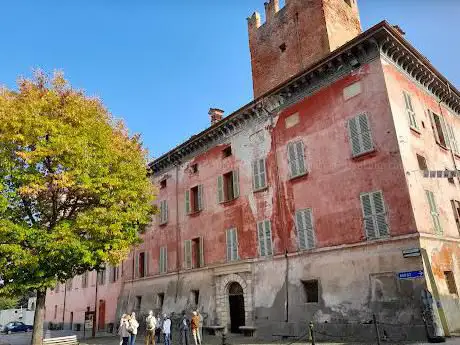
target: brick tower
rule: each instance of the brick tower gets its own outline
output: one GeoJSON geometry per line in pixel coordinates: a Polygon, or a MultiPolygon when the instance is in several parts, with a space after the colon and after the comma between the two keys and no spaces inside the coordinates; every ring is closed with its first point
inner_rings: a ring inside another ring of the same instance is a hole
{"type": "Polygon", "coordinates": [[[285,0],[286,4],[281,10],[279,6],[279,0],[269,0],[265,5],[266,22],[261,24],[260,14],[256,12],[248,19],[249,42],[251,57],[254,97],[258,97],[314,63],[329,53],[361,33],[361,28],[358,9],[356,0],[285,0]]]}

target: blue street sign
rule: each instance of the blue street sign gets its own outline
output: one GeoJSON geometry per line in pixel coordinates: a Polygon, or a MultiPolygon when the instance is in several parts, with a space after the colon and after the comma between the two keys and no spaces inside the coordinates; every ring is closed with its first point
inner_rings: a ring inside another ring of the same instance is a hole
{"type": "Polygon", "coordinates": [[[401,279],[410,279],[423,278],[424,276],[424,271],[422,270],[418,270],[420,271],[416,271],[402,272],[398,273],[398,278],[401,279]]]}

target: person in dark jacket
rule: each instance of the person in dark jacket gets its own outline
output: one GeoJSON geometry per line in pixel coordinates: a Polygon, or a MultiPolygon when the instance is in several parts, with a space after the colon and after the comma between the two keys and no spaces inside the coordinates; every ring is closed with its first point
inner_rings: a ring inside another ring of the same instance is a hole
{"type": "Polygon", "coordinates": [[[179,341],[180,345],[189,345],[189,338],[188,340],[189,334],[189,326],[187,318],[185,313],[183,313],[183,316],[181,321],[180,322],[179,329],[180,333],[180,337],[179,341]]]}

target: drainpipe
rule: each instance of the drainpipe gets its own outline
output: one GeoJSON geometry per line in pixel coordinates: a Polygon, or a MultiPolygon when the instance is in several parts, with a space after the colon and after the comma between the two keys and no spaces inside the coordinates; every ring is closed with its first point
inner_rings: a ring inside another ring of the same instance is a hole
{"type": "Polygon", "coordinates": [[[63,307],[62,322],[62,326],[64,330],[65,317],[66,301],[66,294],[68,281],[66,281],[66,283],[64,285],[64,300],[63,307]]]}

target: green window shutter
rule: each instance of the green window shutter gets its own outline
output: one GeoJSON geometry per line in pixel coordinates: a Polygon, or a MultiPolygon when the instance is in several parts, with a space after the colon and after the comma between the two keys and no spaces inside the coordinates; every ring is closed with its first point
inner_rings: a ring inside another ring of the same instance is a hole
{"type": "Polygon", "coordinates": [[[361,145],[360,136],[357,118],[355,117],[347,121],[349,122],[348,123],[349,133],[349,139],[351,144],[352,154],[354,156],[360,154],[361,150],[361,145]]]}
{"type": "Polygon", "coordinates": [[[431,123],[432,128],[436,143],[441,144],[440,137],[439,139],[439,134],[437,128],[435,118],[436,115],[432,112],[429,110],[427,110],[428,112],[431,123]]]}
{"type": "Polygon", "coordinates": [[[434,195],[431,191],[426,190],[426,193],[430,209],[430,211],[432,218],[434,229],[437,234],[442,234],[443,232],[439,217],[439,214],[435,200],[434,195]]]}
{"type": "Polygon", "coordinates": [[[386,211],[382,192],[372,192],[372,200],[374,211],[375,224],[378,231],[378,237],[384,237],[389,235],[388,227],[386,217],[386,211]]]}
{"type": "Polygon", "coordinates": [[[135,265],[134,270],[135,268],[134,276],[136,279],[139,275],[139,253],[135,253],[133,254],[135,258],[135,265]]]}
{"type": "Polygon", "coordinates": [[[164,272],[165,274],[168,270],[168,257],[167,246],[165,246],[164,249],[164,256],[163,254],[164,259],[163,260],[164,272]]]}
{"type": "Polygon", "coordinates": [[[261,257],[266,256],[266,248],[264,232],[264,222],[262,221],[263,222],[259,222],[257,226],[258,228],[258,233],[259,251],[261,257]]]}
{"type": "Polygon", "coordinates": [[[266,162],[265,158],[259,160],[259,174],[260,188],[265,188],[267,184],[266,171],[266,162]]]}
{"type": "Polygon", "coordinates": [[[165,220],[165,222],[168,222],[169,217],[169,213],[167,201],[165,199],[164,204],[165,220]]]}
{"type": "Polygon", "coordinates": [[[288,162],[290,169],[290,176],[293,177],[298,176],[297,162],[296,159],[296,148],[295,143],[291,142],[292,143],[288,143],[287,147],[288,155],[288,162]]]}
{"type": "Polygon", "coordinates": [[[231,233],[232,237],[232,259],[234,260],[238,260],[239,255],[238,254],[238,243],[237,234],[237,230],[238,229],[234,228],[231,233]]]}
{"type": "Polygon", "coordinates": [[[256,160],[252,162],[253,180],[253,190],[257,190],[260,189],[259,170],[258,161],[256,160]]]}
{"type": "Polygon", "coordinates": [[[375,239],[377,236],[377,230],[375,227],[375,225],[373,217],[373,211],[371,195],[370,193],[365,193],[360,196],[361,200],[362,212],[363,212],[364,224],[367,239],[375,239]]]}
{"type": "Polygon", "coordinates": [[[198,209],[199,211],[203,210],[204,207],[202,206],[204,205],[203,200],[203,185],[198,185],[197,191],[198,195],[198,209]]]}
{"type": "Polygon", "coordinates": [[[159,272],[162,273],[163,273],[163,247],[160,247],[160,251],[159,266],[159,272]]]}
{"type": "Polygon", "coordinates": [[[239,188],[239,173],[237,169],[235,170],[234,170],[232,175],[233,179],[233,193],[234,198],[235,198],[239,197],[240,193],[239,188]]]}
{"type": "Polygon", "coordinates": [[[443,117],[443,116],[440,115],[439,117],[441,124],[443,135],[445,139],[446,147],[449,148],[450,148],[450,144],[449,135],[447,129],[447,125],[443,117]]]}
{"type": "Polygon", "coordinates": [[[296,213],[296,224],[298,243],[299,249],[306,249],[306,245],[305,230],[306,227],[305,222],[305,218],[303,214],[303,210],[298,210],[296,213]]]}
{"type": "Polygon", "coordinates": [[[192,268],[192,245],[191,240],[185,240],[184,243],[184,267],[185,269],[189,269],[192,268]]]}
{"type": "Polygon", "coordinates": [[[373,148],[373,144],[372,137],[369,120],[367,114],[360,114],[362,115],[358,115],[358,119],[362,144],[362,152],[368,152],[372,150],[373,148]]]}
{"type": "Polygon", "coordinates": [[[146,278],[149,274],[149,251],[145,251],[144,256],[144,275],[146,278]]]}
{"type": "Polygon", "coordinates": [[[301,175],[306,173],[305,156],[305,154],[304,145],[302,141],[297,141],[296,143],[295,141],[295,146],[297,167],[297,171],[298,175],[301,175]]]}
{"type": "Polygon", "coordinates": [[[232,244],[233,246],[232,239],[232,230],[234,229],[228,229],[226,232],[227,251],[227,261],[231,261],[232,259],[232,244]]]}
{"type": "Polygon", "coordinates": [[[200,237],[199,241],[200,249],[199,247],[200,253],[200,260],[199,267],[203,267],[205,266],[204,253],[204,242],[203,237],[200,237]]]}
{"type": "Polygon", "coordinates": [[[191,210],[190,205],[190,191],[188,188],[185,192],[185,210],[186,214],[190,214],[191,210]]]}
{"type": "Polygon", "coordinates": [[[269,256],[273,254],[272,241],[271,222],[268,220],[267,219],[264,223],[265,228],[265,232],[266,250],[266,254],[269,256]]]}
{"type": "Polygon", "coordinates": [[[221,175],[220,175],[217,177],[217,181],[218,199],[218,203],[222,203],[224,200],[223,180],[223,176],[221,175]]]}
{"type": "Polygon", "coordinates": [[[458,148],[458,147],[455,135],[453,128],[450,124],[447,124],[447,127],[449,134],[451,146],[452,151],[457,154],[459,153],[458,148]]]}
{"type": "Polygon", "coordinates": [[[306,249],[311,249],[315,247],[315,239],[313,223],[312,210],[310,209],[305,209],[303,213],[304,219],[305,229],[306,245],[306,249]]]}
{"type": "Polygon", "coordinates": [[[411,95],[404,91],[403,91],[405,102],[406,108],[406,112],[408,116],[410,126],[415,128],[418,129],[417,123],[416,121],[414,109],[412,104],[411,95]]]}

